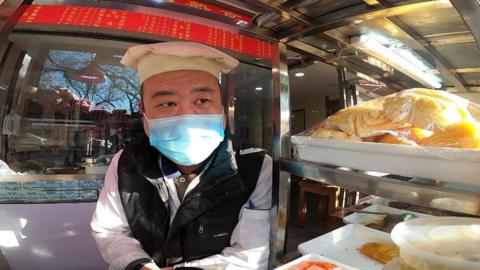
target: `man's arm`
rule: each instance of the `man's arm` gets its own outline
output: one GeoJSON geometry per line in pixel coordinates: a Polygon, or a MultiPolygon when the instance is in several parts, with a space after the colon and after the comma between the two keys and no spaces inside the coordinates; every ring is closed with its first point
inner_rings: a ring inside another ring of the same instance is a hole
{"type": "Polygon", "coordinates": [[[140,242],[131,236],[130,230],[121,201],[118,189],[118,184],[117,165],[122,151],[119,151],[113,158],[109,166],[105,176],[104,186],[99,196],[96,208],[91,221],[92,234],[103,258],[109,265],[109,270],[140,269],[144,264],[152,267],[147,269],[158,269],[153,262],[147,253],[143,250],[140,242]]]}
{"type": "Polygon", "coordinates": [[[270,217],[272,186],[272,159],[266,154],[256,187],[249,199],[255,207],[255,209],[248,209],[248,203],[241,210],[238,223],[233,231],[231,239],[231,246],[224,249],[221,254],[214,255],[206,258],[176,265],[174,268],[184,266],[198,267],[206,270],[227,269],[267,269],[268,265],[269,253],[270,217]]]}

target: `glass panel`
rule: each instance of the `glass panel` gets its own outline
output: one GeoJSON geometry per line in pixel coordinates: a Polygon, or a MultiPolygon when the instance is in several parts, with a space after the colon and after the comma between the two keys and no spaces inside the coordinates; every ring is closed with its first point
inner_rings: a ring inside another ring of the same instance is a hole
{"type": "MultiPolygon", "coordinates": [[[[6,145],[4,158],[11,169],[16,172],[25,172],[31,174],[71,174],[75,173],[102,174],[114,154],[130,141],[143,132],[138,105],[139,99],[139,83],[135,71],[123,67],[119,62],[127,47],[134,44],[110,41],[114,46],[90,45],[101,42],[94,39],[37,35],[12,34],[9,39],[13,42],[7,57],[7,64],[1,74],[11,73],[6,104],[8,113],[5,117],[2,132],[6,145]]],[[[4,76],[0,76],[0,80],[9,81],[4,76]]]]}
{"type": "Polygon", "coordinates": [[[232,121],[230,118],[230,125],[231,129],[235,135],[245,140],[254,146],[267,149],[271,154],[272,146],[273,129],[272,122],[272,73],[270,69],[262,68],[257,66],[241,63],[230,77],[230,90],[233,94],[229,104],[230,117],[234,116],[234,123],[232,128],[232,121]]]}

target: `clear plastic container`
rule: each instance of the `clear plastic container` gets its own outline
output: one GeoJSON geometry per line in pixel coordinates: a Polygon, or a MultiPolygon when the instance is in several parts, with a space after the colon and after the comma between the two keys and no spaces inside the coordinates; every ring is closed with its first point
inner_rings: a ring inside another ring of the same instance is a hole
{"type": "Polygon", "coordinates": [[[396,225],[391,234],[392,240],[400,247],[401,267],[402,270],[480,270],[480,219],[474,218],[446,217],[436,217],[434,218],[419,218],[400,223],[396,225]]]}

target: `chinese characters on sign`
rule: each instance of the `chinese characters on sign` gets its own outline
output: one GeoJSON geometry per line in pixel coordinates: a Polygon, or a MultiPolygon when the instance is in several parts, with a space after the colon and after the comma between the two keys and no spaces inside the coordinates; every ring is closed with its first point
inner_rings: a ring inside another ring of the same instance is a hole
{"type": "Polygon", "coordinates": [[[252,18],[229,10],[223,9],[214,5],[210,5],[210,4],[195,0],[168,0],[169,2],[177,4],[183,5],[202,10],[214,13],[237,20],[237,21],[246,23],[250,23],[252,22],[252,18]]]}
{"type": "MultiPolygon", "coordinates": [[[[153,15],[136,12],[103,8],[74,6],[50,5],[31,5],[19,20],[20,23],[69,25],[104,28],[145,33],[198,42],[261,58],[271,58],[272,52],[272,44],[247,36],[241,34],[207,26],[200,24],[163,16],[153,15]]],[[[184,1],[187,2],[197,2],[195,1],[184,1]]]]}

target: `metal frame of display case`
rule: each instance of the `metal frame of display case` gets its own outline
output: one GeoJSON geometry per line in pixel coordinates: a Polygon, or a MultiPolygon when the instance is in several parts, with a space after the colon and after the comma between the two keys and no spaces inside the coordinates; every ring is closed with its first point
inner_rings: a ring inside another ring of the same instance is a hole
{"type": "MultiPolygon", "coordinates": [[[[290,123],[290,91],[288,87],[288,78],[284,79],[280,76],[274,77],[274,96],[273,114],[274,124],[274,179],[273,200],[278,208],[276,223],[273,254],[275,264],[280,263],[285,253],[288,225],[286,221],[290,203],[291,175],[367,194],[427,207],[432,207],[480,217],[480,185],[467,185],[463,184],[447,185],[433,181],[415,181],[406,177],[391,175],[374,176],[362,171],[322,164],[292,160],[289,129],[290,123]],[[443,204],[432,204],[434,200],[443,204]]],[[[466,83],[459,75],[456,68],[449,65],[441,55],[419,35],[400,21],[396,16],[413,12],[419,9],[433,8],[445,4],[435,1],[400,1],[392,6],[384,3],[388,1],[364,0],[364,4],[343,9],[312,19],[298,12],[294,5],[300,1],[289,1],[283,2],[263,1],[246,1],[250,3],[256,2],[270,12],[279,14],[285,22],[293,21],[295,26],[282,28],[280,23],[276,30],[277,36],[281,42],[280,47],[286,46],[290,49],[338,67],[346,68],[350,71],[359,71],[369,75],[375,74],[360,66],[352,66],[330,52],[337,46],[328,46],[336,43],[348,49],[355,49],[337,37],[335,32],[324,32],[348,25],[356,25],[365,21],[382,18],[386,18],[403,31],[403,36],[436,60],[438,72],[449,80],[453,86],[465,91],[474,91],[477,87],[466,83]]],[[[472,15],[480,9],[480,5],[474,1],[451,0],[452,4],[469,28],[478,45],[479,43],[480,17],[472,15]]],[[[282,67],[288,60],[279,53],[279,59],[273,62],[274,68],[282,72],[282,67]]],[[[395,90],[402,89],[403,85],[377,77],[395,90]]],[[[340,86],[340,96],[343,97],[348,93],[340,86]]]]}

